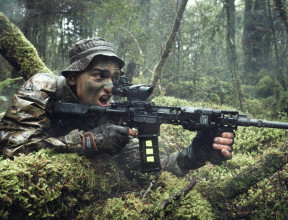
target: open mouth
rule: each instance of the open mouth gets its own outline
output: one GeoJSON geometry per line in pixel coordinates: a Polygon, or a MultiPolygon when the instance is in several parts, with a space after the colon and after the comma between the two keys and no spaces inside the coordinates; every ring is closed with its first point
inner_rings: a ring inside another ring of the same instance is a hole
{"type": "Polygon", "coordinates": [[[99,102],[100,106],[105,106],[109,105],[109,101],[111,97],[112,96],[107,95],[103,95],[99,98],[99,102]]]}

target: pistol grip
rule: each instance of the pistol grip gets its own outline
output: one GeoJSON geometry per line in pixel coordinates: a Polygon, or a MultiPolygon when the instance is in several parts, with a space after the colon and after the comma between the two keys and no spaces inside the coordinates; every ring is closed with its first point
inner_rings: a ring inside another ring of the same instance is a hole
{"type": "MultiPolygon", "coordinates": [[[[210,154],[210,163],[216,165],[221,165],[223,161],[225,161],[228,159],[224,157],[220,150],[213,149],[210,154]]],[[[229,127],[223,127],[225,128],[220,128],[216,130],[215,131],[215,137],[221,137],[221,134],[224,132],[233,132],[233,129],[229,127]]]]}

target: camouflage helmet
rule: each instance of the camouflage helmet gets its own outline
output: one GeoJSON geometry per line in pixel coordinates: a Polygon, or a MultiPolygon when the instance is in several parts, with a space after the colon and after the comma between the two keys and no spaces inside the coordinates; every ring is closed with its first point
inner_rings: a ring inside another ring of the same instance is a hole
{"type": "Polygon", "coordinates": [[[110,57],[114,57],[118,61],[120,69],[125,65],[123,64],[125,64],[123,60],[119,58],[112,44],[108,42],[102,38],[98,37],[93,37],[95,38],[81,40],[72,45],[72,49],[71,47],[69,51],[70,64],[67,68],[62,71],[62,75],[66,77],[70,74],[68,73],[84,71],[95,56],[101,55],[110,57]]]}

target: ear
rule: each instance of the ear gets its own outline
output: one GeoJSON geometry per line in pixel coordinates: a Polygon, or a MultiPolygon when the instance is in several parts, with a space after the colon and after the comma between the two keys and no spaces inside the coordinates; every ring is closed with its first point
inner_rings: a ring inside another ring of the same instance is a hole
{"type": "Polygon", "coordinates": [[[67,79],[68,84],[71,86],[75,86],[76,84],[75,76],[68,76],[67,79]]]}

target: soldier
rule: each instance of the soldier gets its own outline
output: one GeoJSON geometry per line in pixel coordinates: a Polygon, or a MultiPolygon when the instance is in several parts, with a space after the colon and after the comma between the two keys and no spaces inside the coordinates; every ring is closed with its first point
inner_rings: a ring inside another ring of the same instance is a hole
{"type": "MultiPolygon", "coordinates": [[[[137,143],[137,139],[130,139],[129,135],[135,136],[135,132],[129,128],[116,125],[110,122],[106,115],[97,115],[84,121],[67,121],[59,125],[59,120],[55,120],[51,107],[51,103],[59,101],[64,102],[90,104],[107,107],[112,99],[112,88],[123,73],[121,70],[125,62],[118,57],[112,44],[101,38],[96,37],[79,41],[73,45],[69,52],[71,63],[62,73],[63,76],[56,76],[46,73],[38,73],[29,79],[14,97],[0,124],[0,148],[5,156],[11,158],[20,152],[27,154],[32,151],[50,147],[66,152],[74,152],[97,155],[104,153],[115,154],[130,169],[139,169],[139,155],[137,143]]],[[[231,159],[231,153],[234,136],[234,132],[225,132],[219,137],[215,137],[212,133],[198,132],[197,136],[193,139],[192,144],[181,152],[176,152],[161,159],[162,170],[167,170],[179,176],[184,176],[189,170],[198,168],[202,166],[213,157],[212,151],[220,150],[225,159],[231,159]]]]}

